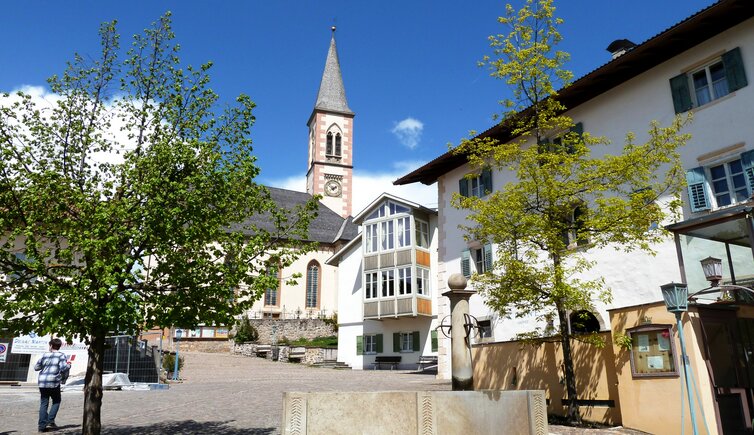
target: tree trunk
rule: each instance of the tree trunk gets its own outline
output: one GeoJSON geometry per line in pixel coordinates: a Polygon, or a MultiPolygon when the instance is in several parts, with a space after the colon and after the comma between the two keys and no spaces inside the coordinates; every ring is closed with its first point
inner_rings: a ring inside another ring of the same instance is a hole
{"type": "Polygon", "coordinates": [[[99,435],[101,431],[101,412],[103,392],[102,376],[103,370],[105,343],[105,333],[100,331],[92,335],[90,345],[88,351],[89,356],[85,380],[84,399],[84,408],[82,429],[83,435],[99,435]]]}
{"type": "Polygon", "coordinates": [[[560,332],[563,354],[565,381],[567,396],[567,404],[568,402],[566,417],[568,422],[572,424],[581,424],[581,419],[577,402],[577,393],[574,368],[571,347],[571,336],[568,324],[568,313],[564,310],[559,302],[557,308],[560,326],[560,332]]]}

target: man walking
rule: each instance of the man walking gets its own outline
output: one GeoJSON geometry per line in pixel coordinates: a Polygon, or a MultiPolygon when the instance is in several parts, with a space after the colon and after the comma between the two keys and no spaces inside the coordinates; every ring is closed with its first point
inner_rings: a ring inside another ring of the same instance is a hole
{"type": "Polygon", "coordinates": [[[64,354],[58,350],[62,347],[62,341],[57,338],[53,338],[49,343],[49,352],[44,353],[42,357],[38,360],[35,366],[35,370],[40,372],[38,378],[38,385],[40,390],[41,396],[38,425],[39,432],[45,432],[49,429],[53,429],[57,428],[55,421],[56,415],[60,406],[61,398],[61,393],[60,388],[62,375],[70,370],[70,364],[64,354]],[[48,414],[48,408],[50,397],[53,401],[48,414]]]}

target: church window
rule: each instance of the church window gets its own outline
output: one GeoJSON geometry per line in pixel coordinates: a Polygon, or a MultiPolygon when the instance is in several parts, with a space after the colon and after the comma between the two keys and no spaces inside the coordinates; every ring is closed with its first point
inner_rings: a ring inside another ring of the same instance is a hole
{"type": "Polygon", "coordinates": [[[319,286],[319,270],[320,272],[319,264],[315,261],[309,264],[307,271],[306,296],[306,308],[315,308],[318,306],[319,286]]]}
{"type": "Polygon", "coordinates": [[[338,132],[335,136],[335,150],[334,155],[340,157],[341,155],[341,136],[338,132]]]}
{"type": "Polygon", "coordinates": [[[333,153],[333,134],[330,132],[327,133],[326,144],[326,155],[332,155],[333,153]]]}

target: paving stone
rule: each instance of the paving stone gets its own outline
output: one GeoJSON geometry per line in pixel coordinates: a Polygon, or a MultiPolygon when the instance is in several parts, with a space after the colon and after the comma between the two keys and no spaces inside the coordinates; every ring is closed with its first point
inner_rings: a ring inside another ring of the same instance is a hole
{"type": "MultiPolygon", "coordinates": [[[[274,362],[261,358],[222,354],[185,352],[185,367],[181,374],[184,382],[171,385],[169,390],[139,391],[106,391],[103,399],[102,416],[103,434],[180,434],[257,435],[278,434],[281,421],[283,392],[442,390],[451,389],[449,382],[436,380],[434,375],[401,371],[379,370],[352,371],[308,367],[303,365],[274,362]]],[[[36,433],[39,394],[35,387],[0,387],[0,435],[11,434],[16,435],[36,433]]],[[[56,422],[60,429],[55,434],[79,434],[83,407],[83,392],[63,392],[62,403],[56,422]]],[[[551,433],[568,434],[630,433],[576,429],[551,426],[551,433]]]]}

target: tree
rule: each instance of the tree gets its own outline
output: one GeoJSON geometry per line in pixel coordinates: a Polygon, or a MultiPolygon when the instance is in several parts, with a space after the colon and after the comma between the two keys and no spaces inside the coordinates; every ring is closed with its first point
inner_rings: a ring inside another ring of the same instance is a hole
{"type": "Polygon", "coordinates": [[[168,13],[133,40],[131,48],[122,59],[115,21],[101,25],[101,56],[94,60],[77,54],[61,76],[53,76],[48,82],[56,100],[43,105],[25,93],[2,96],[0,110],[0,273],[10,278],[0,282],[1,327],[13,333],[52,333],[65,337],[80,337],[89,345],[83,421],[84,434],[99,434],[105,337],[111,332],[130,333],[153,327],[179,326],[188,327],[201,323],[226,325],[277,280],[263,271],[268,267],[285,267],[311,246],[303,244],[309,222],[316,212],[316,200],[292,210],[279,210],[264,187],[252,181],[260,173],[252,154],[251,135],[253,101],[241,94],[233,105],[219,110],[219,97],[209,87],[211,62],[196,68],[181,66],[168,13]],[[248,222],[263,222],[266,230],[248,222]]]}
{"type": "MultiPolygon", "coordinates": [[[[505,108],[500,123],[511,139],[505,142],[479,137],[465,140],[455,151],[466,155],[473,168],[496,168],[512,179],[500,189],[481,198],[456,196],[453,205],[469,211],[469,224],[462,227],[470,240],[485,240],[495,244],[494,272],[474,275],[473,279],[490,306],[506,316],[537,316],[541,319],[558,317],[554,339],[562,344],[569,422],[580,422],[570,340],[577,338],[604,345],[595,337],[574,337],[568,327],[568,314],[591,308],[597,299],[608,303],[612,294],[602,278],[588,275],[594,262],[588,255],[591,250],[606,247],[652,253],[652,246],[667,234],[658,224],[679,210],[679,192],[683,185],[682,172],[677,148],[690,138],[680,132],[687,120],[676,118],[667,128],[651,122],[647,142],[636,144],[632,133],[627,133],[623,149],[614,155],[604,151],[609,141],[582,132],[565,113],[566,109],[558,99],[557,85],[567,86],[572,76],[563,66],[569,54],[554,49],[561,40],[557,27],[563,21],[554,17],[553,0],[528,0],[518,12],[509,4],[499,22],[508,27],[509,33],[490,37],[493,54],[481,62],[492,70],[491,76],[504,80],[512,89],[512,98],[502,101],[505,108]]],[[[542,337],[541,330],[528,335],[542,337]]]]}

